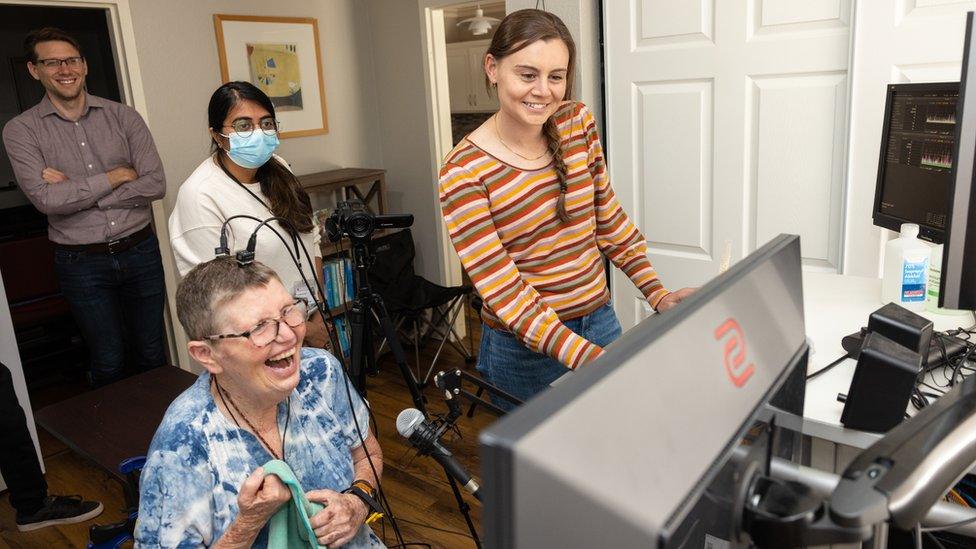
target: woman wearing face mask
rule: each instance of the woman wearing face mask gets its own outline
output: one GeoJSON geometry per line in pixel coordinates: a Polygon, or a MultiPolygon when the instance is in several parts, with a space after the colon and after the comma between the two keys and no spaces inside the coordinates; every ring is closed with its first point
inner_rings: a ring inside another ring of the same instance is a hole
{"type": "Polygon", "coordinates": [[[671,308],[694,290],[667,291],[648,259],[645,238],[622,210],[611,187],[593,115],[584,104],[569,100],[575,71],[575,44],[564,23],[551,13],[529,9],[510,13],[498,27],[484,60],[487,86],[498,95],[500,110],[465,138],[447,155],[440,172],[440,200],[451,238],[465,268],[484,301],[482,338],[477,368],[489,382],[524,400],[548,387],[556,378],[599,357],[605,346],[621,335],[621,329],[611,306],[603,265],[604,256],[626,274],[659,313],[671,308]]]}
{"type": "MultiPolygon", "coordinates": [[[[279,145],[278,127],[273,104],[266,94],[249,82],[226,82],[214,92],[207,107],[212,154],[202,162],[180,187],[175,207],[169,219],[169,232],[178,269],[183,277],[195,266],[213,258],[224,222],[234,215],[248,215],[262,220],[274,216],[286,219],[290,224],[272,223],[258,231],[255,251],[257,259],[277,272],[288,292],[311,303],[310,294],[302,276],[314,287],[314,275],[299,246],[301,272],[290,257],[295,252],[294,239],[299,239],[313,259],[317,274],[322,268],[319,232],[313,218],[310,200],[300,183],[282,159],[273,154],[279,145]],[[271,229],[276,230],[283,236],[291,253],[271,229]]],[[[228,248],[232,253],[245,247],[258,222],[238,217],[228,222],[226,230],[228,248]]],[[[309,318],[306,346],[324,347],[328,340],[328,333],[319,315],[309,318]]]]}

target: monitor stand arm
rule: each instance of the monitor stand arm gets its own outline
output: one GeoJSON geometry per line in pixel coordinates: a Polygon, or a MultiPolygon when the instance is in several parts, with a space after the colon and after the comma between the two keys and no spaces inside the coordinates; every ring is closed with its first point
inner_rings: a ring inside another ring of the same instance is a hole
{"type": "Polygon", "coordinates": [[[742,527],[759,546],[794,546],[870,539],[872,526],[885,522],[906,531],[918,525],[945,493],[957,483],[976,461],[976,376],[970,376],[932,404],[896,427],[858,456],[844,472],[827,501],[819,501],[803,483],[787,480],[776,480],[757,474],[746,480],[742,527]]]}
{"type": "Polygon", "coordinates": [[[794,481],[776,479],[757,474],[748,485],[742,519],[742,530],[748,533],[756,547],[796,547],[845,543],[857,543],[871,538],[872,527],[846,527],[835,523],[830,517],[827,502],[815,494],[804,484],[794,481]]]}
{"type": "Polygon", "coordinates": [[[857,457],[845,471],[830,498],[831,516],[838,524],[853,526],[885,520],[902,529],[910,529],[917,525],[935,503],[964,476],[976,460],[976,376],[970,376],[912,418],[900,424],[857,457]]]}

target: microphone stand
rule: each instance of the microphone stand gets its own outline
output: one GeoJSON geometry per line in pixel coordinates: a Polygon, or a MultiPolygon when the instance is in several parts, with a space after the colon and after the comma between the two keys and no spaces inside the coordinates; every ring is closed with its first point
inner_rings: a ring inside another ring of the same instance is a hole
{"type": "MultiPolygon", "coordinates": [[[[439,420],[435,438],[439,440],[446,431],[454,428],[457,420],[462,414],[460,398],[462,397],[472,402],[472,407],[478,403],[500,417],[505,415],[506,411],[492,403],[477,396],[485,390],[516,405],[522,404],[521,400],[503,391],[479,378],[457,369],[449,372],[442,371],[437,373],[434,378],[435,386],[444,392],[444,398],[449,410],[448,415],[439,420]],[[478,395],[473,394],[462,387],[462,381],[468,381],[478,386],[478,395]]],[[[466,522],[476,546],[480,549],[481,543],[470,515],[470,507],[463,499],[456,483],[451,476],[451,485],[458,507],[466,522]]]]}
{"type": "Polygon", "coordinates": [[[446,425],[453,427],[457,419],[462,415],[459,397],[466,399],[472,403],[472,409],[477,405],[481,405],[501,418],[507,412],[490,401],[479,397],[486,389],[490,394],[504,399],[517,406],[523,403],[520,399],[494,386],[480,378],[458,369],[449,372],[440,370],[434,377],[435,386],[444,392],[444,398],[449,409],[449,413],[444,420],[446,425]],[[470,382],[478,387],[478,394],[473,394],[462,387],[464,381],[470,382]]]}
{"type": "MultiPolygon", "coordinates": [[[[396,363],[411,395],[415,407],[428,417],[428,412],[417,381],[407,364],[404,352],[396,335],[396,331],[381,297],[370,288],[367,272],[373,260],[369,252],[368,242],[351,238],[351,253],[354,265],[356,296],[349,312],[351,330],[350,375],[356,388],[365,398],[366,394],[366,375],[378,372],[373,344],[374,318],[378,321],[389,343],[396,363]]],[[[481,543],[470,515],[470,507],[463,499],[456,481],[448,472],[447,468],[442,466],[457,503],[477,548],[481,549],[481,543]]],[[[438,437],[444,432],[438,429],[438,437]]]]}

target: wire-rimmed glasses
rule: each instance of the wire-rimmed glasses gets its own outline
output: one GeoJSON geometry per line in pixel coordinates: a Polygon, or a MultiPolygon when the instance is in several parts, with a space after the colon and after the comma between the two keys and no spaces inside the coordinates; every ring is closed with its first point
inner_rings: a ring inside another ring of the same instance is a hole
{"type": "Polygon", "coordinates": [[[281,315],[276,319],[267,319],[263,320],[248,330],[240,333],[203,336],[203,340],[217,340],[231,338],[247,338],[255,347],[263,347],[274,341],[278,335],[280,323],[283,322],[294,329],[306,322],[308,310],[307,302],[303,299],[299,298],[281,311],[281,315]]]}
{"type": "Polygon", "coordinates": [[[237,135],[242,138],[247,138],[251,136],[257,126],[265,135],[275,135],[279,131],[280,123],[275,119],[270,117],[266,117],[261,119],[256,127],[252,120],[243,118],[235,120],[232,124],[225,126],[232,128],[237,135]]]}

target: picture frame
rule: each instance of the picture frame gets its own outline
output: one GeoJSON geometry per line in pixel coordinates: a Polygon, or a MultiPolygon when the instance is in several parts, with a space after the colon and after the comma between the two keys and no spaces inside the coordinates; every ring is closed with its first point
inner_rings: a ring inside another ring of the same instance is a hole
{"type": "Polygon", "coordinates": [[[278,135],[281,139],[328,134],[328,119],[317,22],[316,18],[276,17],[220,14],[213,15],[222,82],[249,81],[271,97],[281,128],[278,135]]]}

